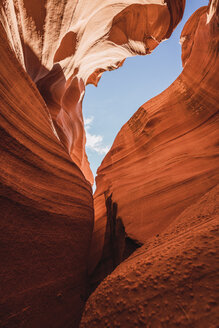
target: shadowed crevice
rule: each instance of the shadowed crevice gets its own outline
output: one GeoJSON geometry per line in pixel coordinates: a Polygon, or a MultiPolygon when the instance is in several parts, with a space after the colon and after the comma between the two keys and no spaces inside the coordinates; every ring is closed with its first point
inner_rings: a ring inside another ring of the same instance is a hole
{"type": "Polygon", "coordinates": [[[109,196],[105,195],[105,203],[107,215],[107,219],[103,250],[102,256],[96,268],[89,279],[88,297],[95,290],[105,277],[111,273],[119,264],[125,260],[136,250],[143,245],[138,241],[133,239],[126,234],[125,229],[122,218],[117,215],[118,211],[118,207],[117,203],[112,201],[112,194],[109,196]]]}

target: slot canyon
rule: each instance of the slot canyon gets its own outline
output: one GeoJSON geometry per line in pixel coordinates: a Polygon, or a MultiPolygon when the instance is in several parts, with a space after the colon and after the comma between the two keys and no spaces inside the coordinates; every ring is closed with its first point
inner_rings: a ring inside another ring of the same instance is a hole
{"type": "Polygon", "coordinates": [[[219,327],[218,285],[219,281],[218,204],[218,157],[219,135],[218,129],[219,91],[219,1],[210,0],[208,6],[203,6],[193,13],[184,26],[180,39],[183,70],[176,80],[164,91],[142,105],[122,127],[97,171],[95,194],[91,189],[94,181],[85,149],[86,139],[82,106],[87,84],[97,85],[104,72],[119,69],[128,57],[151,54],[161,42],[168,39],[183,17],[186,0],[0,0],[0,232],[0,328],[170,328],[174,327],[215,328],[219,327]]]}

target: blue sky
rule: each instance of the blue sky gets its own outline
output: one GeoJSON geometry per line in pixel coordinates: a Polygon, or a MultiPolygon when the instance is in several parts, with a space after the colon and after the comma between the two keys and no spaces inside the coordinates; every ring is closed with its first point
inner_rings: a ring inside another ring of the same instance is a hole
{"type": "Polygon", "coordinates": [[[144,56],[138,56],[126,59],[122,67],[114,71],[104,72],[97,88],[92,85],[87,85],[83,105],[83,112],[88,141],[86,149],[91,168],[95,177],[97,168],[99,167],[106,153],[111,146],[119,130],[143,103],[165,90],[178,76],[182,72],[181,57],[181,47],[179,42],[182,29],[189,17],[200,7],[208,4],[208,0],[187,0],[187,2],[183,18],[169,39],[161,43],[150,55],[144,56]]]}

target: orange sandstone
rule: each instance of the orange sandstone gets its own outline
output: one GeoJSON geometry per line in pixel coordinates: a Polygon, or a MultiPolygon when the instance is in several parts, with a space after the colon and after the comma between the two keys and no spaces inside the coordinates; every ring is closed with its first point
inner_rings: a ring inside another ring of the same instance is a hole
{"type": "Polygon", "coordinates": [[[82,109],[83,96],[88,82],[97,85],[104,71],[119,68],[127,57],[148,54],[163,40],[169,37],[183,15],[185,0],[111,0],[107,1],[41,0],[0,0],[0,111],[1,149],[0,196],[1,215],[0,232],[0,283],[1,287],[0,326],[10,328],[78,327],[87,294],[87,272],[91,274],[91,288],[97,284],[136,248],[144,244],[134,255],[125,261],[103,283],[88,301],[81,327],[110,327],[181,326],[203,327],[209,322],[212,326],[216,325],[216,310],[215,295],[216,226],[217,214],[216,203],[218,172],[217,157],[218,83],[218,0],[211,0],[208,7],[201,8],[190,18],[183,31],[181,39],[184,70],[175,82],[164,92],[142,106],[122,128],[98,171],[97,188],[93,201],[91,186],[93,179],[85,151],[85,136],[82,109]],[[95,208],[95,223],[93,232],[93,212],[95,208]],[[200,307],[202,316],[196,315],[200,307]]]}

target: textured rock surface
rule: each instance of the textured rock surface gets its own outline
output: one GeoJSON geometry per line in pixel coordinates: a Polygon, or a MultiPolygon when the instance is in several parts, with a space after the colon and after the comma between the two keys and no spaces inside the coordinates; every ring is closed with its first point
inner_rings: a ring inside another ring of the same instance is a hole
{"type": "Polygon", "coordinates": [[[0,68],[0,172],[0,293],[0,327],[25,327],[29,328],[50,327],[62,327],[70,323],[74,326],[78,320],[84,303],[88,250],[90,242],[93,224],[93,203],[91,187],[79,169],[72,161],[55,134],[49,113],[37,89],[18,62],[8,45],[2,29],[0,35],[0,51],[1,55],[0,68]]]}
{"type": "Polygon", "coordinates": [[[0,323],[1,327],[60,327],[77,326],[81,310],[84,304],[88,249],[90,244],[93,224],[93,202],[90,183],[93,179],[85,151],[85,137],[82,110],[82,102],[86,84],[90,83],[97,84],[103,72],[121,66],[125,57],[149,53],[164,39],[169,36],[182,16],[185,0],[175,2],[159,0],[88,1],[0,0],[0,46],[1,60],[0,64],[1,156],[1,276],[1,296],[0,323]]]}
{"type": "Polygon", "coordinates": [[[82,171],[87,179],[92,183],[93,179],[85,151],[85,134],[83,125],[82,102],[86,84],[90,83],[97,84],[104,70],[111,70],[121,66],[125,58],[139,54],[143,55],[149,53],[164,39],[170,36],[172,31],[182,17],[185,0],[170,1],[158,0],[114,0],[106,1],[94,0],[90,2],[83,0],[78,1],[70,0],[55,1],[37,0],[32,1],[26,0],[1,0],[1,15],[0,19],[7,34],[8,40],[18,59],[24,68],[38,87],[48,107],[58,134],[61,141],[74,161],[82,171]]]}
{"type": "MultiPolygon", "coordinates": [[[[93,225],[93,200],[91,186],[93,178],[85,152],[85,137],[82,110],[82,101],[87,83],[97,85],[103,71],[119,68],[128,56],[149,54],[163,39],[168,38],[181,18],[186,0],[111,0],[107,1],[67,0],[0,0],[0,153],[0,202],[1,212],[0,235],[0,326],[6,328],[77,327],[86,296],[87,263],[93,225]]],[[[204,254],[197,262],[204,275],[210,274],[215,230],[214,216],[216,212],[212,204],[208,225],[205,215],[196,239],[192,241],[192,231],[188,240],[182,240],[177,244],[178,232],[175,218],[188,206],[216,184],[216,113],[218,109],[218,100],[215,86],[218,82],[217,69],[217,48],[218,42],[216,10],[217,1],[211,1],[206,23],[206,9],[200,9],[186,25],[182,37],[184,72],[168,90],[142,107],[122,129],[99,171],[95,201],[96,218],[90,269],[92,272],[104,252],[106,268],[99,267],[99,279],[144,242],[165,230],[169,226],[172,230],[160,239],[160,248],[164,248],[164,258],[153,264],[153,272],[170,264],[171,271],[183,272],[166,290],[181,286],[187,272],[183,265],[188,265],[190,257],[177,255],[182,249],[187,252],[189,241],[193,242],[189,255],[204,254]],[[168,250],[169,236],[175,237],[175,246],[168,250]],[[173,260],[179,256],[183,266],[176,268],[173,260]],[[202,234],[206,236],[210,249],[205,248],[202,234]],[[131,237],[127,243],[125,232],[131,237]],[[201,62],[197,67],[197,57],[201,62]]],[[[144,267],[145,259],[142,263],[127,267],[127,262],[119,268],[126,284],[129,274],[131,283],[135,284],[132,274],[142,276],[139,282],[144,280],[144,269],[135,270],[137,265],[144,267]]],[[[152,260],[160,254],[159,246],[154,241],[141,249],[152,260]],[[157,246],[157,253],[149,254],[151,245],[157,246]]],[[[97,311],[85,318],[82,325],[93,322],[99,310],[97,292],[92,301],[97,311]]],[[[187,320],[196,320],[192,314],[187,315],[185,304],[178,304],[187,320]]],[[[164,279],[161,269],[155,278],[153,273],[152,290],[156,289],[156,279],[164,279]]],[[[210,312],[214,311],[214,292],[209,302],[210,312]]],[[[113,294],[118,270],[111,277],[113,294]]],[[[187,229],[186,220],[191,217],[188,212],[181,228],[187,229]]],[[[191,228],[194,234],[195,223],[191,220],[191,228]]],[[[208,309],[204,305],[203,320],[208,309]]],[[[99,325],[115,325],[110,321],[99,325]]],[[[138,300],[133,297],[133,308],[138,300]]],[[[200,278],[206,289],[207,283],[200,278]]]]}
{"type": "Polygon", "coordinates": [[[121,129],[109,151],[98,170],[97,183],[97,189],[94,196],[95,212],[95,225],[93,237],[90,266],[91,272],[100,259],[105,263],[108,255],[104,253],[108,242],[106,234],[107,219],[105,201],[110,194],[113,203],[117,204],[117,215],[122,221],[128,236],[140,242],[144,243],[167,228],[185,208],[193,203],[218,183],[218,108],[219,98],[218,93],[219,77],[217,72],[219,68],[218,53],[218,11],[217,2],[213,1],[206,7],[200,8],[188,21],[183,30],[181,39],[184,70],[174,83],[161,94],[144,104],[121,129]]]}
{"type": "Polygon", "coordinates": [[[90,297],[87,303],[81,322],[80,328],[101,327],[120,327],[124,328],[157,327],[192,327],[196,328],[217,327],[219,318],[218,303],[217,304],[218,292],[216,287],[218,283],[219,255],[218,232],[219,215],[218,205],[219,188],[215,187],[201,198],[197,203],[187,208],[165,231],[153,238],[114,270],[112,274],[107,277],[90,297]]]}

